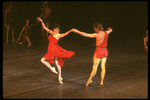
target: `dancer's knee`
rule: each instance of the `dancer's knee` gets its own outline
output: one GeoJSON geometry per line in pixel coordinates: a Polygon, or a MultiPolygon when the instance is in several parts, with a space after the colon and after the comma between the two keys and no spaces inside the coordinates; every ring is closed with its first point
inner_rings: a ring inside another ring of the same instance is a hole
{"type": "Polygon", "coordinates": [[[95,68],[92,69],[92,73],[94,76],[97,72],[97,69],[95,68]]]}
{"type": "Polygon", "coordinates": [[[45,60],[45,58],[41,58],[41,59],[42,64],[45,60]]]}

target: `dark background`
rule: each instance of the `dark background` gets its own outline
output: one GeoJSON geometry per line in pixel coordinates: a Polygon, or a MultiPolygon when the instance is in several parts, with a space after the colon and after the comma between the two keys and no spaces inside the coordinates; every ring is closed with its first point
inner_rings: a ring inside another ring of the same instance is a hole
{"type": "MultiPolygon", "coordinates": [[[[51,10],[50,25],[50,29],[54,28],[53,27],[53,24],[56,23],[60,24],[61,28],[60,33],[66,32],[72,28],[75,28],[81,31],[87,32],[88,33],[92,33],[94,32],[93,27],[94,22],[98,22],[102,23],[105,31],[108,27],[112,27],[113,31],[109,36],[108,45],[114,46],[117,45],[122,45],[122,47],[127,47],[127,46],[132,48],[136,47],[143,48],[143,39],[146,35],[146,30],[148,30],[148,2],[146,1],[105,1],[107,2],[101,1],[80,1],[82,2],[76,1],[61,1],[63,2],[57,1],[49,1],[50,8],[51,10]]],[[[31,24],[35,24],[37,22],[36,17],[40,16],[42,4],[44,2],[39,2],[15,1],[18,15],[19,24],[16,29],[15,34],[15,38],[17,39],[18,38],[23,26],[25,25],[25,21],[27,17],[31,20],[31,24]]],[[[69,35],[61,39],[60,41],[64,43],[73,43],[81,45],[89,45],[94,46],[95,42],[95,39],[90,39],[79,35],[74,33],[70,33],[69,35]]],[[[36,45],[42,42],[41,28],[41,24],[36,25],[38,26],[32,28],[31,33],[32,33],[31,38],[32,43],[36,45]]],[[[4,44],[6,40],[5,41],[6,28],[4,25],[4,19],[3,21],[3,44],[4,44]]],[[[4,17],[4,12],[7,7],[8,7],[9,3],[7,2],[3,2],[3,19],[4,17]]],[[[10,32],[9,38],[11,39],[11,34],[10,32]]]]}

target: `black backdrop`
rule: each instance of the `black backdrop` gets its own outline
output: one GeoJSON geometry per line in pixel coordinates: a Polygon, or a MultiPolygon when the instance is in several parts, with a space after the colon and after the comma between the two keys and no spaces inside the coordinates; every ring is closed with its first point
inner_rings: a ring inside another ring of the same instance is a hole
{"type": "MultiPolygon", "coordinates": [[[[63,2],[57,1],[49,1],[50,8],[52,12],[51,11],[50,24],[50,29],[52,29],[54,23],[56,23],[60,24],[61,28],[60,33],[66,32],[72,28],[77,28],[78,30],[90,33],[94,32],[93,27],[93,23],[98,22],[102,23],[105,30],[109,27],[113,28],[113,32],[109,35],[109,43],[116,43],[122,45],[134,45],[139,46],[143,45],[143,39],[146,35],[146,30],[148,30],[148,2],[144,1],[108,1],[104,2],[100,1],[86,1],[82,2],[76,1],[61,1],[63,2]]],[[[40,10],[43,2],[15,1],[18,14],[19,25],[17,27],[15,33],[15,38],[18,38],[22,28],[25,23],[25,19],[28,18],[30,19],[32,24],[36,23],[37,22],[36,18],[40,15],[40,10]]],[[[95,39],[93,39],[85,38],[77,34],[72,33],[62,39],[67,42],[74,42],[79,43],[81,42],[84,46],[84,42],[86,45],[89,40],[92,46],[95,41],[95,39]]],[[[42,40],[41,30],[41,26],[39,23],[38,26],[32,28],[32,42],[36,44],[41,42],[42,40]]],[[[6,26],[5,28],[4,26],[4,19],[3,22],[3,43],[5,43],[6,26]]],[[[9,3],[4,1],[3,4],[3,19],[4,17],[4,12],[9,3]]]]}

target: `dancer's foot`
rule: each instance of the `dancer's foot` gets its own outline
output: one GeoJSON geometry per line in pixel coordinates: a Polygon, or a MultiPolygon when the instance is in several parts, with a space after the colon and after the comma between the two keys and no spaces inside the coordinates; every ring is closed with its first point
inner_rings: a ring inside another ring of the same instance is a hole
{"type": "Polygon", "coordinates": [[[55,68],[56,67],[52,67],[51,70],[53,73],[58,74],[58,73],[55,68]]]}
{"type": "Polygon", "coordinates": [[[90,84],[88,83],[92,83],[92,80],[88,79],[87,84],[86,82],[86,87],[90,84]]]}
{"type": "Polygon", "coordinates": [[[100,84],[101,89],[103,86],[105,86],[100,84]]]}
{"type": "Polygon", "coordinates": [[[6,45],[8,45],[8,42],[6,42],[6,45]]]}
{"type": "Polygon", "coordinates": [[[19,42],[19,44],[24,44],[21,42],[19,42]]]}
{"type": "Polygon", "coordinates": [[[19,41],[16,41],[16,43],[19,43],[19,41]]]}
{"type": "Polygon", "coordinates": [[[61,77],[58,78],[60,84],[63,84],[62,80],[64,79],[61,77]]]}
{"type": "Polygon", "coordinates": [[[90,83],[94,82],[92,81],[91,79],[90,83]]]}
{"type": "Polygon", "coordinates": [[[104,86],[102,80],[100,83],[100,87],[103,87],[104,86]]]}
{"type": "Polygon", "coordinates": [[[17,42],[13,41],[13,45],[14,44],[17,42]]]}
{"type": "Polygon", "coordinates": [[[28,47],[32,45],[30,44],[29,44],[28,47]]]}

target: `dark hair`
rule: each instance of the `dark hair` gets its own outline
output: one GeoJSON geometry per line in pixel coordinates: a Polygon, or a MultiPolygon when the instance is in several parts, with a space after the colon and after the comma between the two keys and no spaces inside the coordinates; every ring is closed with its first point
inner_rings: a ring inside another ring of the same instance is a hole
{"type": "Polygon", "coordinates": [[[93,26],[94,27],[99,28],[97,29],[103,31],[104,29],[101,23],[97,23],[93,24],[93,26]]]}
{"type": "Polygon", "coordinates": [[[56,23],[55,23],[53,28],[57,28],[60,29],[60,25],[56,23]]]}

